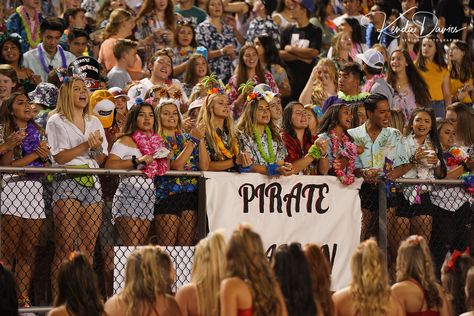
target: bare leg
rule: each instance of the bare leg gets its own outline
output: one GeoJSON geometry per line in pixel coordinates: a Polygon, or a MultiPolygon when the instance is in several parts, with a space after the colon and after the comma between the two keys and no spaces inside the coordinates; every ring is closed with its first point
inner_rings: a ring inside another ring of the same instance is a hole
{"type": "Polygon", "coordinates": [[[12,215],[0,215],[0,257],[3,261],[5,265],[9,270],[13,270],[16,251],[18,246],[21,233],[21,225],[19,224],[20,218],[12,215]]]}
{"type": "Polygon", "coordinates": [[[411,234],[416,234],[424,237],[428,244],[430,242],[432,226],[432,217],[428,215],[422,215],[420,216],[416,216],[411,219],[411,234]]]}
{"type": "Polygon", "coordinates": [[[27,295],[28,293],[33,273],[32,267],[35,262],[36,251],[36,247],[39,241],[40,233],[44,220],[42,219],[19,219],[23,232],[17,251],[17,264],[16,273],[20,295],[27,295]]]}
{"type": "Polygon", "coordinates": [[[192,210],[182,211],[179,222],[180,222],[178,234],[178,238],[177,245],[184,246],[191,246],[195,244],[197,219],[197,215],[195,211],[192,210]]]}
{"type": "Polygon", "coordinates": [[[180,222],[178,216],[174,215],[167,214],[165,215],[159,215],[155,216],[155,230],[158,240],[158,244],[164,246],[172,246],[176,245],[178,235],[178,231],[180,222]]]}
{"type": "Polygon", "coordinates": [[[80,208],[79,211],[81,214],[81,218],[79,222],[80,235],[79,236],[79,242],[78,246],[86,255],[92,264],[93,255],[96,242],[98,237],[99,231],[102,221],[102,203],[94,203],[80,208]]]}
{"type": "Polygon", "coordinates": [[[362,209],[362,216],[361,235],[360,237],[361,241],[367,240],[371,237],[377,237],[377,229],[378,221],[377,212],[373,212],[366,209],[362,209]]]}
{"type": "Polygon", "coordinates": [[[79,241],[80,235],[78,227],[79,221],[81,215],[79,212],[81,205],[79,201],[72,199],[67,199],[63,200],[59,200],[54,204],[53,209],[55,244],[55,252],[51,269],[52,275],[52,279],[51,279],[54,298],[57,290],[57,279],[61,262],[66,258],[69,252],[75,249],[75,241],[79,241]]]}
{"type": "Polygon", "coordinates": [[[136,246],[145,244],[146,239],[148,235],[149,229],[151,225],[151,221],[138,219],[127,217],[118,217],[115,221],[116,226],[119,234],[125,246],[136,246]]]}

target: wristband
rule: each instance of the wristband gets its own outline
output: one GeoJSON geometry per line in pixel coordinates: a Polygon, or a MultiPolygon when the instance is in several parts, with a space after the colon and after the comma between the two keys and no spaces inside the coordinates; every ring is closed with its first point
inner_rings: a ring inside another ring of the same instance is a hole
{"type": "Polygon", "coordinates": [[[279,166],[275,163],[271,164],[267,164],[266,168],[267,170],[267,174],[270,176],[274,176],[279,175],[279,171],[278,170],[279,166]]]}
{"type": "Polygon", "coordinates": [[[466,172],[470,172],[470,170],[465,161],[462,161],[461,164],[466,172]]]}
{"type": "Polygon", "coordinates": [[[138,167],[137,157],[134,155],[132,157],[132,165],[133,169],[137,169],[138,167]]]}
{"type": "Polygon", "coordinates": [[[237,159],[236,155],[233,155],[232,158],[233,163],[235,167],[239,167],[241,166],[237,164],[236,159],[237,159]]]}
{"type": "Polygon", "coordinates": [[[308,153],[313,159],[319,159],[321,157],[321,153],[319,149],[313,144],[313,145],[309,148],[308,153]]]}
{"type": "Polygon", "coordinates": [[[253,164],[252,164],[247,167],[243,167],[240,165],[238,165],[238,171],[241,173],[245,173],[250,172],[253,166],[253,164]]]}

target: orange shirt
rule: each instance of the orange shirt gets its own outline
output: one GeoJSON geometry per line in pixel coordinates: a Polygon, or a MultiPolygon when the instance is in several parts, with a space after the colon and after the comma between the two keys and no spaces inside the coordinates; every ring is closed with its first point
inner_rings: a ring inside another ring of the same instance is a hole
{"type": "MultiPolygon", "coordinates": [[[[115,44],[118,39],[116,38],[107,38],[102,44],[100,48],[99,55],[99,62],[105,65],[107,72],[111,70],[117,63],[117,61],[113,53],[113,49],[115,44]]],[[[127,69],[129,73],[133,72],[137,73],[142,71],[142,62],[139,56],[137,54],[135,63],[133,67],[127,69]]]]}

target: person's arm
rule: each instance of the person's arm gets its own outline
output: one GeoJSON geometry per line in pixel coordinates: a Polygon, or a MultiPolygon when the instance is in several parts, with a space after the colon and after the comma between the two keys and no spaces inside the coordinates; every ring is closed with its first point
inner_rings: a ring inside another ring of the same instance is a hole
{"type": "Polygon", "coordinates": [[[210,161],[208,170],[211,171],[222,171],[235,167],[234,163],[233,163],[232,159],[226,159],[228,160],[220,161],[210,161]]]}
{"type": "Polygon", "coordinates": [[[316,67],[314,67],[308,80],[303,90],[300,95],[299,100],[299,102],[303,104],[303,105],[311,103],[311,98],[313,91],[313,87],[316,76],[316,67]]]}
{"type": "Polygon", "coordinates": [[[189,307],[189,303],[190,297],[195,296],[191,293],[195,291],[194,290],[193,286],[191,284],[187,284],[179,289],[175,295],[175,299],[180,309],[182,316],[187,316],[191,313],[188,313],[189,307]]]}
{"type": "Polygon", "coordinates": [[[442,286],[438,284],[436,284],[437,287],[442,301],[442,305],[440,309],[440,316],[449,316],[453,315],[451,305],[447,298],[444,290],[442,286]]]}
{"type": "Polygon", "coordinates": [[[443,97],[445,105],[445,108],[451,104],[451,98],[450,85],[450,81],[449,76],[445,76],[443,79],[442,83],[442,87],[443,97]]]}
{"type": "Polygon", "coordinates": [[[180,171],[184,170],[184,165],[191,155],[196,145],[193,141],[188,141],[183,149],[176,159],[175,159],[170,162],[170,166],[172,170],[180,170],[180,171]]]}
{"type": "Polygon", "coordinates": [[[199,150],[199,170],[203,171],[207,171],[209,168],[210,163],[210,159],[204,139],[201,139],[198,150],[199,150]]]}
{"type": "Polygon", "coordinates": [[[288,45],[286,46],[285,47],[285,51],[289,52],[290,54],[295,55],[298,59],[305,60],[309,60],[311,61],[319,55],[319,50],[318,50],[314,48],[302,48],[294,46],[288,45]]]}
{"type": "Polygon", "coordinates": [[[189,60],[186,60],[186,61],[178,65],[173,66],[173,77],[177,77],[184,73],[187,67],[188,63],[189,60]]]}

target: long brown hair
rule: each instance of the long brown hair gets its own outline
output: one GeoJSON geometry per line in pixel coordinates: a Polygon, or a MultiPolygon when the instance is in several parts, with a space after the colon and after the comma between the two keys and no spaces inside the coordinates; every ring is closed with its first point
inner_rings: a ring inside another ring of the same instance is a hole
{"type": "Polygon", "coordinates": [[[460,63],[454,62],[451,60],[449,60],[448,67],[450,74],[450,79],[457,79],[463,83],[465,83],[471,79],[473,75],[473,72],[471,60],[471,55],[469,46],[466,42],[455,40],[450,44],[456,46],[459,50],[463,52],[463,57],[460,63]]]}
{"type": "MultiPolygon", "coordinates": [[[[423,107],[428,107],[431,103],[431,98],[427,84],[417,68],[413,62],[407,50],[396,49],[391,54],[390,58],[397,52],[402,54],[406,62],[407,66],[405,69],[406,75],[409,83],[415,96],[415,100],[417,105],[423,107]]],[[[397,83],[397,77],[391,66],[389,64],[387,76],[387,81],[392,87],[396,87],[397,83]]]]}
{"type": "MultiPolygon", "coordinates": [[[[249,102],[247,102],[245,106],[242,114],[239,120],[236,125],[236,128],[241,131],[248,135],[253,135],[253,129],[256,124],[257,120],[257,113],[259,101],[265,99],[258,97],[253,100],[249,102]]],[[[277,127],[274,121],[270,119],[270,121],[267,125],[269,126],[271,133],[272,139],[278,142],[282,142],[282,140],[277,127]]]]}
{"type": "Polygon", "coordinates": [[[185,73],[183,82],[190,85],[195,86],[198,82],[198,78],[196,74],[195,67],[197,59],[201,58],[206,61],[207,69],[206,76],[210,75],[209,74],[209,68],[208,63],[206,59],[203,55],[194,53],[196,54],[191,55],[188,61],[188,64],[186,68],[186,72],[185,73]]]}
{"type": "Polygon", "coordinates": [[[411,279],[416,280],[423,290],[425,295],[425,298],[428,309],[441,308],[443,302],[437,286],[432,259],[428,245],[425,239],[422,236],[414,235],[409,237],[401,243],[397,253],[396,268],[397,268],[396,275],[397,282],[399,282],[411,279]]]}
{"type": "MultiPolygon", "coordinates": [[[[174,4],[173,0],[167,0],[168,2],[167,6],[166,6],[164,15],[165,23],[166,28],[174,32],[174,31],[176,27],[176,19],[174,11],[174,4]]],[[[135,19],[136,23],[141,18],[147,14],[155,10],[155,0],[144,0],[143,4],[136,18],[135,19]]]]}
{"type": "Polygon", "coordinates": [[[69,314],[79,316],[104,316],[104,306],[98,286],[96,275],[91,265],[85,255],[79,252],[75,252],[70,255],[68,259],[62,263],[59,271],[58,282],[58,292],[54,302],[55,307],[64,305],[69,314]]]}
{"type": "Polygon", "coordinates": [[[427,58],[422,55],[422,44],[423,40],[430,40],[434,42],[436,51],[432,61],[438,66],[439,71],[447,67],[446,62],[444,58],[445,54],[444,48],[441,42],[437,36],[433,34],[424,38],[421,42],[420,49],[416,59],[415,64],[420,70],[425,72],[428,70],[427,65],[428,61],[427,58]]]}
{"type": "Polygon", "coordinates": [[[456,102],[447,107],[447,111],[448,110],[454,111],[457,115],[456,130],[456,138],[463,143],[458,145],[470,146],[474,144],[474,123],[473,125],[474,118],[474,114],[469,110],[469,105],[460,102],[456,102]]]}
{"type": "Polygon", "coordinates": [[[276,291],[278,284],[267,259],[264,253],[263,244],[260,236],[247,225],[240,225],[240,227],[234,231],[229,241],[226,254],[227,262],[227,277],[238,277],[242,280],[248,280],[247,284],[252,295],[254,316],[260,316],[277,315],[281,313],[282,307],[277,296],[276,291]]]}
{"type": "MultiPolygon", "coordinates": [[[[239,52],[238,65],[236,71],[236,86],[238,87],[242,84],[253,78],[249,78],[248,70],[245,64],[244,60],[244,56],[245,52],[249,49],[253,49],[256,53],[258,59],[258,52],[254,44],[248,43],[241,48],[239,52]]],[[[263,69],[261,65],[260,60],[258,60],[255,71],[256,76],[257,75],[259,83],[266,83],[263,69]]]]}
{"type": "Polygon", "coordinates": [[[131,136],[137,129],[137,120],[140,110],[144,107],[150,107],[153,113],[154,117],[153,129],[153,133],[156,134],[158,130],[157,119],[155,113],[151,104],[144,102],[141,103],[133,105],[131,109],[128,112],[126,118],[126,122],[122,130],[122,132],[119,138],[123,136],[131,136]]]}
{"type": "Polygon", "coordinates": [[[334,313],[334,305],[332,300],[330,287],[331,283],[331,272],[328,261],[319,246],[310,243],[303,246],[303,250],[309,265],[310,275],[311,273],[312,288],[314,299],[318,306],[318,308],[321,307],[324,316],[332,316],[334,313]]]}

